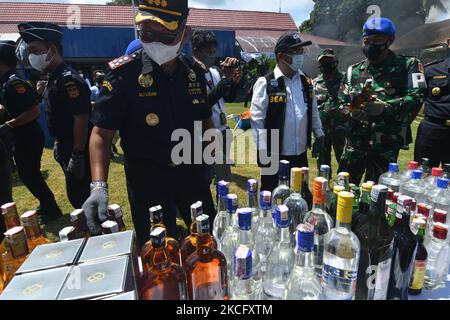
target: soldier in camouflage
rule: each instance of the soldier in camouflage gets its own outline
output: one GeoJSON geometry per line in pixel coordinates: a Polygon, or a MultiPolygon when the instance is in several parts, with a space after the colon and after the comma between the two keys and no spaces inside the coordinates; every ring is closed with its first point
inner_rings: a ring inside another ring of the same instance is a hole
{"type": "Polygon", "coordinates": [[[325,49],[320,52],[318,57],[319,69],[321,73],[318,77],[313,80],[314,89],[318,102],[318,107],[325,136],[324,148],[322,153],[318,155],[318,168],[321,165],[329,165],[331,168],[331,153],[333,147],[336,159],[339,164],[343,151],[345,143],[345,126],[347,121],[343,112],[343,108],[339,108],[339,103],[338,96],[340,91],[344,89],[343,79],[344,74],[338,70],[339,63],[333,49],[325,49]]]}
{"type": "Polygon", "coordinates": [[[407,130],[413,119],[411,115],[416,114],[423,104],[426,85],[423,64],[415,58],[397,55],[388,48],[394,43],[396,29],[391,20],[384,18],[376,18],[367,21],[364,27],[362,50],[367,59],[350,67],[344,78],[345,88],[339,96],[340,106],[345,109],[349,119],[347,126],[347,138],[339,170],[349,172],[351,176],[351,182],[359,185],[364,174],[366,180],[378,181],[380,175],[388,170],[389,163],[397,161],[399,151],[407,142],[407,130]]]}

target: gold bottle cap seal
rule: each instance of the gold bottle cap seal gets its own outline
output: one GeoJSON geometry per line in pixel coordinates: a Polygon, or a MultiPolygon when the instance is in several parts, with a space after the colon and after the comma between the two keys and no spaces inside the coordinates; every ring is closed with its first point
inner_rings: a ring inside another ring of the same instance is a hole
{"type": "Polygon", "coordinates": [[[301,168],[291,168],[291,172],[290,183],[291,189],[296,192],[300,192],[302,183],[302,172],[301,168]]]}
{"type": "Polygon", "coordinates": [[[353,202],[354,198],[354,194],[350,192],[343,191],[338,194],[337,211],[337,221],[344,223],[351,223],[352,219],[353,202]]]}
{"type": "Polygon", "coordinates": [[[334,186],[333,188],[333,192],[334,194],[338,194],[343,191],[345,191],[345,187],[341,186],[334,186]]]}
{"type": "Polygon", "coordinates": [[[373,185],[374,184],[369,183],[365,182],[367,183],[363,183],[361,187],[362,187],[362,190],[367,192],[371,192],[373,185]]]}

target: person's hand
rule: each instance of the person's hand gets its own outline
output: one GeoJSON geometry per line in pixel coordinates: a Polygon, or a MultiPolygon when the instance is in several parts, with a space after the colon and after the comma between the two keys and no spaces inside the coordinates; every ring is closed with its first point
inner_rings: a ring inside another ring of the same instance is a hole
{"type": "Polygon", "coordinates": [[[86,164],[85,163],[85,159],[83,154],[79,155],[72,154],[67,167],[67,172],[71,174],[74,178],[78,180],[82,180],[84,177],[86,164]]]}
{"type": "Polygon", "coordinates": [[[389,105],[385,102],[377,98],[375,101],[371,101],[366,103],[365,106],[365,110],[369,116],[374,116],[372,117],[380,116],[384,111],[386,106],[388,106],[389,105]]]}
{"type": "Polygon", "coordinates": [[[101,223],[107,220],[108,206],[109,197],[108,196],[108,188],[106,182],[96,182],[91,185],[91,194],[82,207],[85,213],[87,225],[92,235],[96,235],[101,234],[101,223]]]}
{"type": "Polygon", "coordinates": [[[6,123],[1,125],[0,126],[0,136],[2,136],[8,133],[11,129],[11,127],[7,124],[6,123]]]}
{"type": "Polygon", "coordinates": [[[36,86],[36,90],[38,94],[39,95],[41,96],[45,90],[47,85],[47,81],[41,80],[42,81],[38,81],[36,86]]]}
{"type": "Polygon", "coordinates": [[[369,116],[367,112],[362,110],[357,110],[352,112],[351,113],[351,117],[355,120],[359,121],[360,122],[367,122],[369,120],[369,116]]]}
{"type": "Polygon", "coordinates": [[[325,142],[325,136],[321,136],[321,137],[316,138],[312,149],[312,156],[315,158],[319,158],[323,153],[325,142]]]}
{"type": "Polygon", "coordinates": [[[240,83],[240,82],[242,78],[242,70],[239,68],[235,68],[234,71],[232,78],[231,78],[234,83],[236,84],[240,83]]]}
{"type": "Polygon", "coordinates": [[[230,57],[228,57],[220,64],[222,72],[227,79],[233,79],[233,78],[235,75],[236,67],[239,61],[238,59],[230,57]]]}

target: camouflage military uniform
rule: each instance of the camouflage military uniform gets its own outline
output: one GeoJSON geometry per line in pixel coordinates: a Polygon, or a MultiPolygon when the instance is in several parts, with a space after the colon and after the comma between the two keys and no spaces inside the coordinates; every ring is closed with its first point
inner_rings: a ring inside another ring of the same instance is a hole
{"type": "Polygon", "coordinates": [[[351,66],[351,81],[349,81],[349,71],[344,77],[344,91],[339,94],[340,106],[348,110],[353,97],[361,93],[367,79],[373,79],[373,87],[372,92],[381,100],[388,104],[381,115],[376,117],[368,117],[368,121],[359,121],[349,116],[346,144],[341,160],[340,171],[346,171],[350,173],[352,183],[359,184],[364,173],[366,180],[378,181],[380,175],[388,170],[389,163],[397,161],[400,148],[406,143],[406,135],[407,129],[410,124],[410,115],[417,112],[421,108],[426,90],[426,83],[416,81],[424,74],[423,64],[415,58],[397,55],[392,52],[382,65],[376,66],[372,65],[366,60],[351,66]]]}
{"type": "Polygon", "coordinates": [[[315,92],[318,102],[318,107],[323,128],[325,135],[324,149],[318,160],[318,166],[325,164],[331,166],[331,149],[334,149],[336,159],[339,164],[342,155],[345,143],[345,125],[347,121],[345,117],[339,108],[339,104],[338,95],[340,91],[344,89],[344,85],[342,81],[344,77],[344,74],[338,71],[336,79],[332,81],[325,80],[323,74],[319,75],[313,82],[315,92]]]}

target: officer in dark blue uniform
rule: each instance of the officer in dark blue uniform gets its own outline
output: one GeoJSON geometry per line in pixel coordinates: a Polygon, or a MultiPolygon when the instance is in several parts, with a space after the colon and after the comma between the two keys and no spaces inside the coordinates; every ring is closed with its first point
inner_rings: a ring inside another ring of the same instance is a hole
{"type": "Polygon", "coordinates": [[[441,164],[450,163],[450,149],[449,145],[450,137],[450,57],[426,65],[425,72],[428,89],[426,97],[424,111],[425,117],[419,126],[415,146],[415,160],[418,161],[423,158],[429,158],[431,167],[437,167],[441,164]]]}
{"type": "Polygon", "coordinates": [[[26,44],[29,54],[28,59],[31,66],[38,71],[49,74],[49,79],[43,95],[50,134],[55,140],[54,155],[55,159],[63,169],[66,180],[66,187],[69,200],[74,208],[80,208],[90,193],[90,175],[88,150],[89,132],[89,118],[91,113],[90,88],[77,72],[66,64],[63,59],[62,30],[59,26],[53,24],[41,22],[19,23],[19,33],[26,44]]]}
{"type": "Polygon", "coordinates": [[[47,222],[62,215],[61,211],[56,203],[55,198],[42,176],[40,169],[41,165],[41,161],[44,145],[44,135],[37,121],[40,114],[38,101],[35,93],[29,83],[23,80],[17,75],[16,70],[17,59],[15,53],[15,43],[11,41],[4,41],[0,43],[0,81],[1,87],[0,102],[4,105],[9,116],[7,121],[0,126],[0,136],[8,132],[13,134],[15,147],[14,156],[19,176],[28,189],[40,202],[40,210],[42,222],[47,222]]]}
{"type": "Polygon", "coordinates": [[[156,205],[161,205],[165,211],[164,222],[170,236],[177,237],[176,216],[178,210],[187,226],[191,223],[189,206],[197,201],[202,201],[204,210],[214,221],[214,207],[203,161],[191,163],[194,153],[201,158],[202,146],[200,141],[200,150],[181,152],[186,161],[178,161],[172,154],[180,154],[175,147],[179,146],[178,134],[187,136],[185,141],[190,148],[195,140],[198,148],[199,129],[195,124],[202,124],[203,129],[212,128],[211,111],[206,98],[206,84],[203,70],[179,54],[190,30],[186,26],[188,11],[187,0],[170,0],[158,2],[141,0],[136,20],[143,48],[129,55],[123,56],[109,63],[110,70],[105,80],[91,120],[94,125],[90,142],[92,176],[91,195],[83,207],[86,213],[90,230],[94,234],[99,232],[99,222],[106,220],[108,197],[107,177],[111,142],[115,129],[120,131],[121,143],[125,156],[125,169],[129,199],[138,242],[142,246],[149,238],[150,223],[149,218],[149,208],[156,205]]]}

